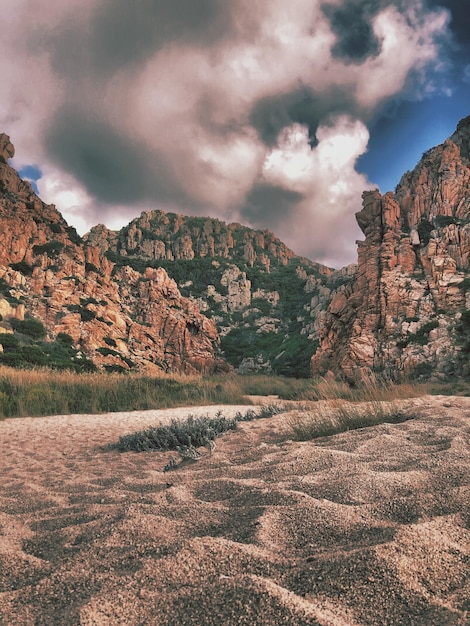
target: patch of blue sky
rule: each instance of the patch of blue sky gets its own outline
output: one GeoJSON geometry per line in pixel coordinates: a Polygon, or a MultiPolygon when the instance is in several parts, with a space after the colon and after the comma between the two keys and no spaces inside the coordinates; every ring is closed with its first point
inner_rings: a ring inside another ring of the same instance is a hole
{"type": "Polygon", "coordinates": [[[19,174],[21,178],[30,182],[35,192],[38,193],[37,181],[42,177],[42,171],[37,166],[33,165],[26,165],[19,170],[19,174]]]}
{"type": "Polygon", "coordinates": [[[403,101],[369,126],[370,138],[367,152],[358,159],[357,170],[366,173],[370,181],[378,185],[382,193],[394,190],[402,175],[408,170],[414,169],[425,151],[444,142],[454,132],[457,121],[469,115],[470,85],[463,83],[453,93],[451,98],[444,95],[425,99],[419,102],[403,101]]]}

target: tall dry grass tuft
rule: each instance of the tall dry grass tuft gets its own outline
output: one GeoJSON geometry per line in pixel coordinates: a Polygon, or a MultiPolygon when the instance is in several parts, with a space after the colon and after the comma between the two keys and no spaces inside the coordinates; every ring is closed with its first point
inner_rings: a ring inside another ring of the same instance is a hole
{"type": "Polygon", "coordinates": [[[386,423],[399,423],[413,418],[413,414],[403,410],[403,399],[422,396],[430,392],[430,387],[424,384],[408,383],[396,384],[390,381],[381,382],[376,379],[370,379],[362,383],[360,387],[351,388],[346,383],[322,379],[316,382],[309,399],[316,402],[301,410],[291,412],[287,420],[288,426],[295,439],[304,441],[324,436],[328,436],[350,430],[386,423]]]}
{"type": "Polygon", "coordinates": [[[355,384],[357,386],[352,386],[343,381],[333,380],[322,378],[314,380],[309,388],[304,391],[303,400],[315,400],[313,401],[339,399],[357,402],[390,401],[422,396],[431,393],[432,389],[430,383],[421,383],[406,381],[407,380],[397,383],[389,379],[376,376],[371,376],[355,384]]]}
{"type": "Polygon", "coordinates": [[[235,374],[203,377],[173,374],[120,373],[77,373],[70,371],[58,371],[42,368],[23,370],[0,366],[0,417],[31,416],[140,410],[214,404],[251,404],[247,396],[258,396],[276,395],[285,400],[323,400],[344,399],[354,402],[367,401],[372,402],[417,396],[437,391],[422,384],[396,384],[373,381],[354,389],[341,382],[332,382],[322,379],[317,381],[264,375],[240,376],[235,374]]]}

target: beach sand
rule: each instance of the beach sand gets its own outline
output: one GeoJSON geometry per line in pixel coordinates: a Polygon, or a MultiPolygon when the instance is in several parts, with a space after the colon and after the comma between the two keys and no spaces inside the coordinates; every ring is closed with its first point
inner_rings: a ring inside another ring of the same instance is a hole
{"type": "Polygon", "coordinates": [[[162,472],[174,452],[121,453],[106,447],[123,435],[191,414],[213,414],[220,408],[227,417],[248,407],[206,407],[108,414],[9,419],[0,422],[0,623],[5,626],[190,625],[401,625],[470,625],[470,397],[427,396],[404,403],[417,417],[399,424],[386,424],[302,443],[290,440],[287,414],[241,423],[238,430],[221,436],[212,455],[207,452],[198,462],[184,462],[171,472],[162,472]]]}

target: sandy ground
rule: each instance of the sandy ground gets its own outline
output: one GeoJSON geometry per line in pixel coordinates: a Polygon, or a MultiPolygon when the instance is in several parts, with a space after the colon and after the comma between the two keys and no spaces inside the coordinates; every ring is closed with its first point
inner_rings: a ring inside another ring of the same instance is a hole
{"type": "MultiPolygon", "coordinates": [[[[0,624],[5,625],[248,625],[461,625],[470,624],[470,398],[427,397],[406,402],[418,417],[400,424],[386,424],[304,443],[288,439],[285,415],[241,424],[238,431],[218,438],[216,451],[196,462],[185,462],[172,472],[162,472],[172,453],[121,453],[103,448],[123,435],[177,417],[217,411],[219,407],[95,415],[12,419],[0,422],[0,624]]],[[[226,416],[248,407],[221,407],[226,416]]]]}

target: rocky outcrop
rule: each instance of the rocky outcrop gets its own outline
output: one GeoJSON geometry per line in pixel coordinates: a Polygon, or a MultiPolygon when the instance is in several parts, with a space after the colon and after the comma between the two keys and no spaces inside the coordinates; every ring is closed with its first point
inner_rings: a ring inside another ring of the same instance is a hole
{"type": "Polygon", "coordinates": [[[142,214],[119,232],[110,231],[101,225],[92,229],[85,239],[118,266],[128,264],[140,272],[149,267],[164,267],[176,281],[182,293],[190,297],[205,314],[214,320],[220,335],[223,355],[240,373],[260,371],[309,376],[310,358],[316,347],[315,313],[310,305],[315,297],[316,306],[326,306],[335,288],[335,277],[342,277],[328,268],[298,256],[269,231],[256,231],[239,224],[226,224],[217,219],[185,216],[159,211],[149,211],[142,214]]]}
{"type": "Polygon", "coordinates": [[[0,133],[0,163],[4,163],[4,164],[8,163],[8,159],[13,158],[15,153],[14,147],[10,140],[10,137],[4,133],[0,133]]]}
{"type": "Polygon", "coordinates": [[[103,252],[111,250],[120,256],[159,261],[192,260],[196,258],[218,258],[230,260],[239,260],[252,268],[257,262],[269,269],[271,259],[285,266],[296,254],[267,230],[257,231],[236,223],[227,224],[215,218],[193,217],[155,210],[143,213],[118,232],[112,231],[101,225],[92,228],[85,238],[101,248],[103,252]]]}
{"type": "Polygon", "coordinates": [[[112,246],[113,236],[105,227],[96,227],[85,244],[73,228],[69,226],[53,205],[46,205],[35,195],[30,184],[22,180],[6,161],[15,153],[7,135],[0,135],[0,308],[2,331],[9,332],[9,320],[32,317],[41,320],[47,331],[47,340],[52,341],[59,336],[69,337],[78,352],[99,367],[114,370],[144,369],[152,371],[213,372],[219,368],[227,369],[225,363],[217,356],[219,340],[214,321],[205,317],[193,301],[182,296],[176,284],[162,268],[147,268],[142,274],[123,264],[118,267],[104,255],[107,240],[112,246]]]}
{"type": "Polygon", "coordinates": [[[468,372],[468,364],[462,351],[462,332],[461,317],[470,307],[469,275],[470,263],[470,117],[460,122],[454,135],[443,144],[425,153],[416,168],[403,176],[395,192],[381,195],[377,190],[363,194],[363,208],[356,216],[366,240],[358,243],[358,263],[356,275],[333,298],[326,311],[318,316],[316,323],[321,345],[311,361],[314,375],[331,370],[353,379],[375,371],[443,377],[468,372]]]}
{"type": "Polygon", "coordinates": [[[242,372],[262,371],[297,376],[332,372],[353,381],[376,372],[442,378],[469,373],[470,331],[470,117],[462,121],[448,141],[424,154],[416,168],[403,176],[394,193],[365,192],[357,220],[365,239],[358,243],[358,263],[336,271],[297,256],[269,231],[255,231],[238,224],[226,224],[218,220],[153,211],[145,212],[118,233],[98,224],[82,240],[52,205],[45,205],[7,162],[15,153],[8,136],[0,135],[0,336],[0,346],[14,345],[10,331],[29,316],[44,321],[48,342],[62,336],[71,340],[79,358],[89,358],[97,367],[115,370],[142,368],[159,371],[211,372],[227,366],[220,356],[242,372]]]}

